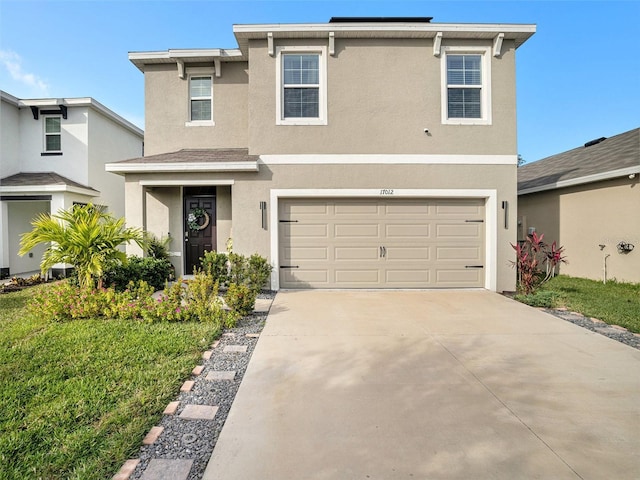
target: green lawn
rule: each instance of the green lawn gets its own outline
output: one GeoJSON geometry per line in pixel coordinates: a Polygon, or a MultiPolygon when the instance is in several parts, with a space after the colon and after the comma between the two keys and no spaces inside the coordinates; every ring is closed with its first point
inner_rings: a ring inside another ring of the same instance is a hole
{"type": "Polygon", "coordinates": [[[0,479],[110,479],[126,459],[136,455],[146,431],[158,422],[167,403],[177,396],[181,384],[199,362],[201,354],[220,333],[215,325],[204,323],[163,323],[149,324],[130,321],[96,319],[71,321],[66,323],[48,323],[27,315],[25,306],[37,290],[49,287],[45,285],[0,296],[0,479]]]}
{"type": "Polygon", "coordinates": [[[563,276],[557,276],[545,284],[538,295],[547,295],[552,297],[554,306],[563,306],[589,317],[594,317],[604,321],[609,324],[616,324],[622,326],[635,333],[640,333],[640,284],[619,283],[614,281],[609,281],[605,284],[599,281],[563,276]]]}

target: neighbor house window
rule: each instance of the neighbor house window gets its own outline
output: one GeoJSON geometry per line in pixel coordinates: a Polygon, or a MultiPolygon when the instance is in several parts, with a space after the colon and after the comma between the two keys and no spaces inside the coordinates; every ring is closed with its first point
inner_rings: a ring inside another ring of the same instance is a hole
{"type": "Polygon", "coordinates": [[[212,104],[213,100],[212,91],[212,76],[192,76],[189,83],[190,99],[190,122],[212,122],[212,104]]]}
{"type": "Polygon", "coordinates": [[[44,117],[44,152],[61,152],[61,117],[57,116],[53,116],[51,117],[44,117]]]}
{"type": "Polygon", "coordinates": [[[488,62],[489,54],[484,51],[476,53],[472,50],[467,52],[449,47],[443,55],[443,90],[442,95],[443,123],[460,124],[487,124],[491,123],[490,112],[489,81],[488,62]]]}
{"type": "Polygon", "coordinates": [[[277,59],[278,77],[278,91],[277,98],[278,104],[277,123],[298,125],[313,124],[326,124],[326,50],[324,46],[317,50],[309,50],[303,47],[280,47],[278,51],[277,59]]]}

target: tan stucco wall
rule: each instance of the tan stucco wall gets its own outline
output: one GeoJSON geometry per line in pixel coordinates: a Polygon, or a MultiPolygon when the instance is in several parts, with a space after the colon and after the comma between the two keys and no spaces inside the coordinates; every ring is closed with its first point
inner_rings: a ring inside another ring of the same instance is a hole
{"type": "Polygon", "coordinates": [[[633,180],[627,177],[568,188],[520,196],[518,202],[518,217],[522,219],[524,229],[535,227],[538,234],[545,233],[544,239],[549,242],[556,241],[565,248],[568,264],[561,266],[560,273],[572,276],[603,280],[604,276],[604,255],[610,255],[607,259],[607,277],[629,282],[640,282],[640,215],[638,211],[640,204],[640,183],[637,175],[633,180]],[[621,241],[628,242],[637,246],[631,253],[620,254],[615,246],[621,241]],[[598,245],[605,245],[603,250],[598,245]]]}
{"type": "MultiPolygon", "coordinates": [[[[266,201],[269,205],[271,189],[441,189],[491,189],[497,191],[497,291],[515,290],[515,271],[508,265],[513,256],[510,244],[516,242],[516,218],[515,165],[292,165],[261,165],[258,173],[251,172],[231,174],[146,174],[143,179],[150,181],[170,178],[176,181],[235,180],[231,189],[231,205],[225,192],[225,187],[219,187],[218,213],[219,217],[218,243],[220,251],[224,248],[230,223],[227,217],[232,203],[232,237],[234,251],[245,254],[257,253],[270,258],[270,231],[262,229],[259,202],[266,201]],[[505,200],[511,205],[508,230],[503,227],[504,221],[500,203],[505,200]]],[[[147,201],[143,203],[135,200],[143,196],[143,187],[139,185],[140,175],[127,175],[127,221],[129,225],[144,226],[143,217],[149,225],[150,219],[169,214],[171,224],[181,225],[182,211],[180,193],[166,189],[167,198],[161,205],[147,201]],[[165,206],[170,203],[174,206],[168,211],[165,206]],[[168,198],[173,195],[175,199],[169,203],[168,198]],[[146,202],[146,213],[143,206],[146,202]]]]}
{"type": "Polygon", "coordinates": [[[188,120],[189,104],[189,93],[188,68],[184,79],[179,78],[176,65],[146,65],[145,70],[145,156],[175,151],[185,148],[247,148],[248,107],[247,100],[248,79],[246,62],[230,62],[222,64],[221,77],[213,76],[213,120],[216,126],[184,126],[188,120]]]}
{"type": "MultiPolygon", "coordinates": [[[[493,125],[462,126],[441,124],[441,59],[433,55],[432,41],[428,39],[336,39],[336,55],[327,57],[328,124],[324,126],[300,126],[276,125],[276,58],[268,55],[266,41],[251,41],[249,53],[250,72],[249,99],[249,153],[264,154],[320,153],[471,154],[516,154],[515,79],[515,50],[512,42],[505,41],[502,54],[498,59],[490,55],[492,87],[493,125]],[[424,128],[429,128],[429,136],[424,133],[424,128]]],[[[324,40],[289,41],[278,40],[275,46],[296,45],[328,45],[324,40]]],[[[464,46],[490,46],[491,42],[467,41],[464,46]]],[[[449,41],[443,41],[443,46],[452,45],[449,41]]]]}

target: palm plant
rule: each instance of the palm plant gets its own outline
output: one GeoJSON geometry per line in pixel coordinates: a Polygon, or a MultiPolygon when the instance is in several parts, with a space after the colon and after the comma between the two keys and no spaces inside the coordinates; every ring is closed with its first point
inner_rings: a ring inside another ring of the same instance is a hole
{"type": "Polygon", "coordinates": [[[126,254],[118,248],[123,244],[133,241],[144,248],[143,234],[138,228],[126,228],[124,218],[116,219],[111,215],[92,205],[77,205],[67,210],[60,210],[57,215],[41,214],[32,221],[33,231],[22,234],[19,255],[24,255],[36,246],[42,243],[48,244],[40,264],[42,275],[57,263],[74,264],[80,285],[84,287],[94,287],[96,279],[101,288],[103,273],[108,266],[120,262],[126,262],[126,254]]]}

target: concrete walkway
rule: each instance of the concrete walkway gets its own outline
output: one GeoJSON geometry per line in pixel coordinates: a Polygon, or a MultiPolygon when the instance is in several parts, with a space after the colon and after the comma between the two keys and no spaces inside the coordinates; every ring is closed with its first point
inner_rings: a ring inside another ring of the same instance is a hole
{"type": "Polygon", "coordinates": [[[230,413],[204,475],[205,480],[304,479],[511,479],[520,478],[587,479],[640,479],[640,351],[511,300],[487,291],[303,291],[278,293],[230,413]]]}

